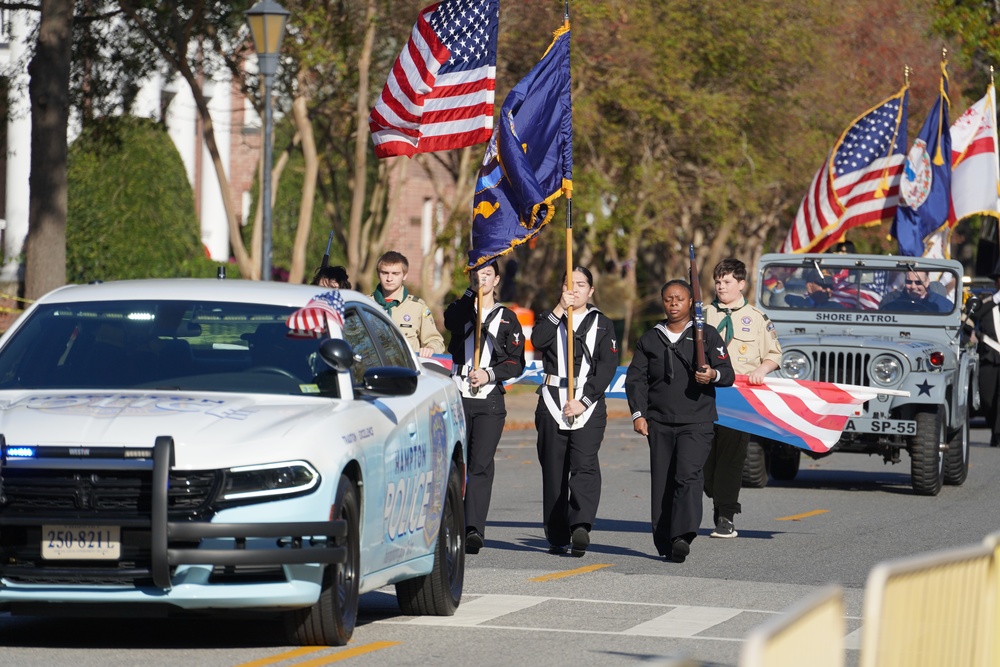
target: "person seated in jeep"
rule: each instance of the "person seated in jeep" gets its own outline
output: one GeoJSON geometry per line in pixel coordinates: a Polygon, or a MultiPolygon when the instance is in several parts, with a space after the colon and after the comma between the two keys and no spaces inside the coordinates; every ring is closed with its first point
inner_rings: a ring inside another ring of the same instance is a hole
{"type": "Polygon", "coordinates": [[[817,310],[843,310],[845,306],[832,298],[833,281],[830,277],[817,271],[813,270],[807,272],[804,276],[807,294],[803,296],[791,295],[787,296],[785,301],[788,306],[799,308],[805,308],[817,310]]]}
{"type": "Polygon", "coordinates": [[[946,313],[952,310],[953,305],[949,299],[931,290],[927,271],[908,271],[905,276],[904,289],[899,295],[894,298],[884,300],[879,309],[900,312],[937,312],[946,313]]]}

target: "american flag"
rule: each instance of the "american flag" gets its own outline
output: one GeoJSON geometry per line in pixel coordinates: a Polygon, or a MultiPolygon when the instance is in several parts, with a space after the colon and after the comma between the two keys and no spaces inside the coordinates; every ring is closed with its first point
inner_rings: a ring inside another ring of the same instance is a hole
{"type": "Polygon", "coordinates": [[[909,395],[905,392],[850,385],[809,381],[799,381],[781,378],[766,378],[763,385],[749,385],[746,376],[737,375],[735,384],[729,388],[717,388],[717,408],[719,415],[717,423],[797,447],[819,453],[826,452],[838,442],[849,418],[861,414],[863,404],[881,393],[909,395]]]}
{"type": "MultiPolygon", "coordinates": [[[[849,418],[861,414],[864,403],[875,398],[878,394],[907,395],[908,392],[851,385],[767,377],[762,385],[750,385],[746,375],[738,375],[732,387],[716,387],[717,424],[818,453],[826,452],[838,442],[849,418]]],[[[540,385],[544,374],[541,361],[526,363],[525,371],[519,377],[503,382],[507,386],[518,383],[540,385]]],[[[617,371],[605,393],[606,398],[627,399],[624,388],[627,367],[621,366],[617,371]]]]}
{"type": "Polygon", "coordinates": [[[339,327],[343,327],[344,319],[344,302],[339,290],[332,290],[315,296],[307,305],[293,312],[286,321],[290,336],[302,338],[325,338],[330,336],[329,323],[335,324],[339,327]]]}
{"type": "Polygon", "coordinates": [[[863,310],[878,310],[885,288],[885,271],[876,272],[872,283],[864,283],[859,286],[851,280],[850,270],[846,269],[833,275],[833,281],[831,299],[849,308],[859,307],[863,310]],[[881,281],[882,288],[878,287],[881,281]]]}
{"type": "Polygon", "coordinates": [[[894,219],[899,195],[899,185],[905,159],[908,90],[904,87],[901,91],[859,117],[843,134],[813,180],[781,248],[784,253],[820,252],[829,247],[848,229],[861,225],[876,224],[894,219]]]}
{"type": "Polygon", "coordinates": [[[409,39],[391,70],[384,88],[368,119],[378,158],[455,149],[484,142],[490,139],[493,125],[496,67],[496,50],[499,0],[443,0],[424,9],[420,14],[409,39]]]}

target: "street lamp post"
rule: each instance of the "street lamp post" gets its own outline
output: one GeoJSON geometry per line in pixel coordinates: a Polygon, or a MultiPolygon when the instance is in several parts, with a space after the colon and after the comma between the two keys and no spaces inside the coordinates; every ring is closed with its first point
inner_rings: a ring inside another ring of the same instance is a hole
{"type": "Polygon", "coordinates": [[[244,13],[252,35],[258,60],[258,67],[264,83],[263,95],[264,99],[263,157],[262,196],[262,219],[263,223],[262,238],[261,280],[271,281],[272,220],[271,192],[273,120],[272,116],[271,89],[273,77],[277,69],[280,47],[284,34],[285,24],[290,13],[274,0],[261,0],[244,13]]]}

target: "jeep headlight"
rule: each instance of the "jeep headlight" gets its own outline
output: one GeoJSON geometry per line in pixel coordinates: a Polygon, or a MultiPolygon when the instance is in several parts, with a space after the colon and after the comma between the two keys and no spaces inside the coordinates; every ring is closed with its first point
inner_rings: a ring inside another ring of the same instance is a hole
{"type": "Polygon", "coordinates": [[[781,369],[785,377],[796,380],[809,379],[811,372],[811,364],[809,358],[801,352],[797,351],[789,351],[783,355],[781,363],[781,369]]]}
{"type": "Polygon", "coordinates": [[[902,368],[898,360],[895,356],[888,354],[883,354],[878,356],[871,362],[870,373],[871,378],[879,385],[887,386],[896,384],[902,376],[902,368]]]}
{"type": "Polygon", "coordinates": [[[287,462],[236,467],[226,471],[220,499],[224,501],[236,501],[257,498],[269,498],[304,494],[317,487],[320,481],[320,475],[310,464],[304,461],[287,462]]]}

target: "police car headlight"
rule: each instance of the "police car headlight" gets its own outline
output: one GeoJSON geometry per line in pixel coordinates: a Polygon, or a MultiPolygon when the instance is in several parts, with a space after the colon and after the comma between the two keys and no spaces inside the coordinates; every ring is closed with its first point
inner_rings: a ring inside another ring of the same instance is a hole
{"type": "Polygon", "coordinates": [[[900,379],[902,375],[902,368],[897,358],[892,355],[885,354],[877,356],[871,363],[870,370],[870,377],[878,384],[885,386],[896,384],[900,379]]]}
{"type": "Polygon", "coordinates": [[[809,378],[812,370],[809,358],[803,353],[796,351],[785,352],[782,358],[781,365],[782,374],[787,378],[797,380],[805,379],[809,378]]]}
{"type": "Polygon", "coordinates": [[[287,462],[237,467],[225,471],[223,486],[219,497],[222,502],[243,501],[250,499],[271,499],[308,493],[319,485],[320,475],[310,464],[304,461],[287,462]]]}

